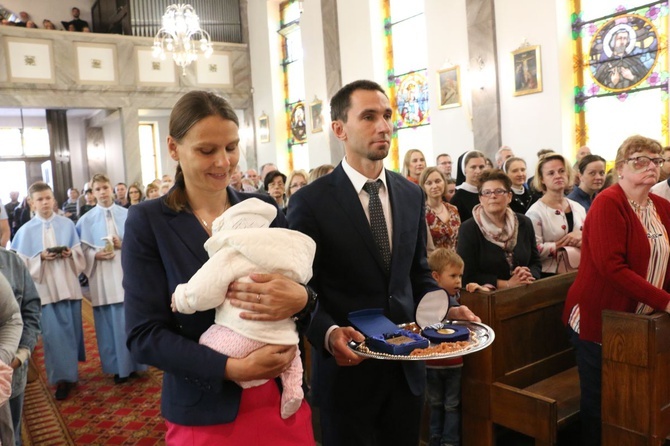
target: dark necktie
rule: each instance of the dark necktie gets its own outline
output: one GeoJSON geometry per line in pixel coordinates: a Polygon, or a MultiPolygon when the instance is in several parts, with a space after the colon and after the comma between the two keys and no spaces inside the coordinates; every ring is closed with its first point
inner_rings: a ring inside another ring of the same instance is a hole
{"type": "Polygon", "coordinates": [[[369,210],[371,230],[374,239],[380,251],[386,270],[389,270],[391,261],[391,253],[386,223],[380,198],[379,197],[379,188],[382,183],[379,179],[374,182],[366,182],[363,188],[369,195],[369,210]]]}

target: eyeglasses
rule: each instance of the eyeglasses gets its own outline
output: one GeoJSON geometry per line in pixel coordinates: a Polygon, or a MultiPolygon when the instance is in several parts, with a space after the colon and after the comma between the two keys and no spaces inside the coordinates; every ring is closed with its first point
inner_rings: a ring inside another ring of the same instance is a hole
{"type": "Polygon", "coordinates": [[[659,167],[663,166],[665,161],[662,157],[655,158],[651,158],[647,156],[638,156],[636,157],[628,158],[627,160],[630,164],[635,170],[641,170],[646,168],[652,163],[659,167]]]}
{"type": "Polygon", "coordinates": [[[290,187],[291,189],[304,187],[305,185],[306,187],[307,183],[302,182],[300,183],[291,184],[290,187]]]}
{"type": "Polygon", "coordinates": [[[485,197],[488,198],[492,196],[493,195],[498,196],[502,196],[510,192],[509,191],[501,188],[497,189],[493,190],[484,190],[480,192],[480,195],[485,197]]]}
{"type": "Polygon", "coordinates": [[[439,165],[452,165],[452,162],[448,161],[450,162],[440,162],[439,165]]]}

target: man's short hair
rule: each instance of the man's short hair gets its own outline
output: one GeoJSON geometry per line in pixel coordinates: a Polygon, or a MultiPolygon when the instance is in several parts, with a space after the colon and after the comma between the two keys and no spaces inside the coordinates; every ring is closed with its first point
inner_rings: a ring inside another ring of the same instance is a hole
{"type": "Polygon", "coordinates": [[[52,188],[45,182],[41,181],[38,181],[31,184],[28,190],[28,194],[31,198],[33,193],[41,192],[46,190],[50,190],[51,192],[52,188]]]}
{"type": "Polygon", "coordinates": [[[351,106],[351,96],[356,90],[378,91],[388,97],[386,93],[380,85],[373,81],[367,80],[358,80],[348,84],[343,87],[332,97],[330,102],[331,114],[331,121],[333,122],[339,120],[346,123],[348,111],[351,106]]]}
{"type": "Polygon", "coordinates": [[[502,156],[502,152],[507,151],[509,151],[513,153],[512,149],[508,146],[504,145],[499,148],[495,155],[495,159],[496,163],[499,163],[501,160],[502,156]]]}
{"type": "Polygon", "coordinates": [[[428,257],[428,264],[431,270],[439,274],[443,272],[446,268],[451,266],[460,267],[464,267],[464,260],[453,250],[441,247],[434,250],[428,257]]]}
{"type": "Polygon", "coordinates": [[[108,176],[104,174],[100,173],[94,175],[91,179],[89,183],[92,188],[95,182],[103,184],[106,183],[111,184],[111,182],[108,176]]]}
{"type": "Polygon", "coordinates": [[[452,157],[448,154],[446,153],[442,153],[438,155],[437,154],[436,160],[436,164],[439,164],[439,159],[442,157],[452,157]]]}

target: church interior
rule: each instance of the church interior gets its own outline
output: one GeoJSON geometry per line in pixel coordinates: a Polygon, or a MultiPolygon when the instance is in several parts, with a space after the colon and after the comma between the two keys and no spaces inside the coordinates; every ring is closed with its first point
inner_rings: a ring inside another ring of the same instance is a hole
{"type": "MultiPolygon", "coordinates": [[[[375,81],[386,90],[393,109],[393,134],[385,168],[400,172],[406,152],[420,149],[430,167],[441,153],[455,160],[463,153],[477,149],[492,160],[503,145],[525,160],[530,177],[538,162],[538,150],[551,149],[573,165],[582,146],[605,159],[608,170],[613,167],[618,148],[628,136],[639,134],[670,146],[668,39],[668,0],[194,0],[190,3],[199,18],[200,38],[187,38],[192,48],[165,34],[163,16],[170,2],[159,0],[72,0],[68,3],[45,0],[0,0],[0,14],[17,23],[25,11],[36,27],[0,25],[0,200],[6,203],[12,190],[24,197],[33,181],[46,181],[60,204],[68,199],[68,189],[85,185],[95,173],[104,173],[115,183],[146,185],[166,175],[173,176],[177,165],[167,150],[168,125],[171,109],[182,95],[193,90],[209,90],[229,100],[239,120],[241,173],[272,163],[283,173],[341,163],[345,151],[331,130],[330,98],[343,86],[360,78],[375,81]],[[67,31],[73,8],[78,9],[90,32],[67,31]]],[[[463,444],[534,444],[575,444],[579,389],[571,346],[554,332],[563,333],[559,315],[573,276],[550,279],[536,291],[536,305],[523,308],[502,304],[519,299],[518,292],[499,290],[489,298],[471,303],[496,331],[498,348],[479,353],[465,363],[463,389],[463,444]],[[521,329],[539,336],[531,340],[520,334],[521,329]]],[[[143,422],[130,418],[116,436],[99,434],[81,417],[73,419],[55,409],[50,415],[63,437],[39,441],[40,418],[23,422],[23,444],[163,444],[159,405],[160,372],[151,370],[138,385],[142,388],[143,422]]],[[[670,434],[667,411],[656,399],[634,416],[633,426],[626,425],[627,410],[620,409],[609,416],[610,438],[626,439],[608,444],[663,444],[641,441],[670,434]]],[[[670,367],[610,352],[614,363],[626,363],[626,386],[646,393],[656,374],[670,367]],[[636,387],[635,376],[646,379],[636,387]]],[[[35,389],[26,402],[26,417],[52,397],[35,389]]],[[[665,320],[651,318],[634,333],[639,335],[652,327],[668,328],[665,320]]],[[[668,360],[661,340],[644,352],[668,360]]],[[[81,401],[66,410],[103,413],[81,401]]],[[[634,322],[612,321],[621,331],[634,322]]],[[[32,364],[33,378],[40,384],[39,370],[32,364]]],[[[119,393],[117,397],[132,407],[134,402],[119,393]]],[[[421,444],[427,443],[425,419],[421,444]]]]}

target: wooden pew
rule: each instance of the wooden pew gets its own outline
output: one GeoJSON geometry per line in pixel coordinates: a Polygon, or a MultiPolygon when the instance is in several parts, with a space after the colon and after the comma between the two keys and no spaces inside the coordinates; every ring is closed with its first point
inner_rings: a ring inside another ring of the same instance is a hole
{"type": "Polygon", "coordinates": [[[602,419],[603,445],[622,446],[662,445],[670,432],[670,315],[663,313],[644,316],[612,311],[603,311],[602,402],[602,419]]]}
{"type": "Polygon", "coordinates": [[[495,331],[496,337],[492,345],[483,351],[464,357],[462,393],[463,445],[486,446],[495,444],[494,423],[535,438],[537,445],[555,445],[558,429],[577,418],[579,410],[579,383],[574,354],[561,318],[568,289],[574,281],[576,272],[540,280],[528,285],[486,293],[462,293],[461,302],[467,306],[495,331]]]}

